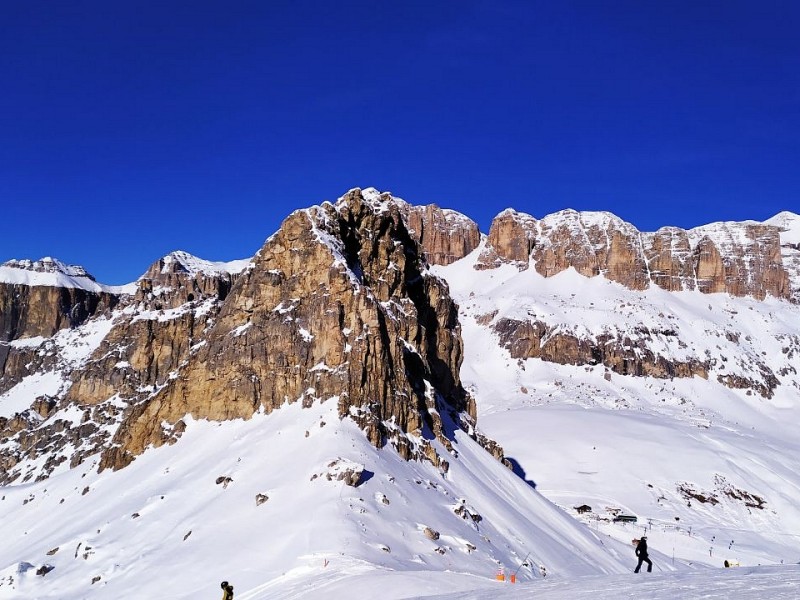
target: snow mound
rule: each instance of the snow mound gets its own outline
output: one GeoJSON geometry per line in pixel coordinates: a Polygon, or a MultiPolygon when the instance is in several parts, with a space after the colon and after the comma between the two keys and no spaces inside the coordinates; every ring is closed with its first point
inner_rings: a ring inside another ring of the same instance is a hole
{"type": "Polygon", "coordinates": [[[764,224],[776,226],[781,229],[781,240],[782,244],[791,244],[796,245],[800,244],[800,215],[788,211],[784,211],[779,213],[771,218],[764,221],[764,224]]]}

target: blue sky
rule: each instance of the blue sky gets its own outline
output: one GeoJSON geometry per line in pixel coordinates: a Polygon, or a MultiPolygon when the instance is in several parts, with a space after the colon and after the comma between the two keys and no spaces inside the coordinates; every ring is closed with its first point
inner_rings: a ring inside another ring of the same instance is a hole
{"type": "Polygon", "coordinates": [[[179,248],[213,261],[250,257],[292,210],[334,199],[352,187],[375,186],[418,204],[434,203],[466,213],[487,232],[492,217],[508,206],[540,217],[564,208],[611,211],[647,232],[665,225],[691,227],[719,220],[765,219],[782,210],[800,211],[800,3],[792,1],[725,2],[509,1],[416,2],[196,1],[3,2],[0,29],[0,260],[49,256],[86,267],[102,283],[117,284],[133,280],[162,255],[179,248]]]}

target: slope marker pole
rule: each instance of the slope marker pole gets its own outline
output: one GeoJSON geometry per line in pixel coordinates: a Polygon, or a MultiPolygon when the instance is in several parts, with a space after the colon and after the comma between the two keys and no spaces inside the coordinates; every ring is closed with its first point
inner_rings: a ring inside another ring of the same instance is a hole
{"type": "Polygon", "coordinates": [[[516,579],[516,577],[521,568],[526,562],[531,553],[529,552],[528,552],[523,559],[512,576],[514,582],[516,579]]]}

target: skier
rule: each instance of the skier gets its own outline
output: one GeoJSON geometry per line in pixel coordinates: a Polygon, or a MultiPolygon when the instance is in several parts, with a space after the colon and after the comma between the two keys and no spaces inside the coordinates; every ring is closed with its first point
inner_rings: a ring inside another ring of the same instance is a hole
{"type": "Polygon", "coordinates": [[[234,595],[233,586],[226,581],[222,581],[221,586],[223,593],[222,600],[234,600],[234,595]]]}
{"type": "Polygon", "coordinates": [[[646,536],[642,536],[637,545],[635,551],[635,553],[638,558],[638,563],[634,571],[635,573],[639,573],[641,567],[643,562],[646,562],[648,565],[647,572],[652,572],[652,561],[649,559],[647,547],[646,536]]]}

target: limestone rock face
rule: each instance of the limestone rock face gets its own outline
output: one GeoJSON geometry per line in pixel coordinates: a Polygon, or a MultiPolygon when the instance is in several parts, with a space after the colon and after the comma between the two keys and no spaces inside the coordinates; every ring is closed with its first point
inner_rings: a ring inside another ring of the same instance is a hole
{"type": "Polygon", "coordinates": [[[476,268],[487,269],[494,268],[504,263],[511,263],[521,270],[527,269],[530,255],[538,232],[537,221],[528,215],[508,209],[501,213],[493,220],[487,240],[486,248],[479,258],[476,268]]]}
{"type": "Polygon", "coordinates": [[[202,260],[185,252],[176,251],[154,262],[137,283],[136,301],[145,303],[150,308],[158,310],[175,308],[186,303],[211,298],[224,300],[237,276],[249,263],[249,261],[234,261],[230,263],[214,263],[202,260]]]}
{"type": "Polygon", "coordinates": [[[753,296],[762,300],[768,295],[787,299],[791,297],[789,274],[782,262],[780,231],[774,226],[750,223],[709,225],[692,231],[702,235],[695,248],[694,263],[698,289],[704,292],[726,292],[736,296],[753,296]]]}
{"type": "Polygon", "coordinates": [[[777,227],[780,233],[781,257],[784,267],[788,274],[792,300],[800,304],[800,215],[788,211],[784,211],[767,220],[765,224],[777,227]]]}
{"type": "Polygon", "coordinates": [[[462,214],[455,211],[441,208],[433,204],[422,206],[414,206],[400,201],[397,206],[403,215],[410,235],[420,244],[429,263],[439,265],[448,265],[462,258],[477,248],[481,240],[481,236],[477,223],[462,214]]]}
{"type": "Polygon", "coordinates": [[[34,371],[36,367],[40,367],[42,363],[37,357],[35,348],[25,347],[18,348],[6,344],[0,343],[0,393],[2,393],[19,383],[24,376],[34,371]]]}
{"type": "MultiPolygon", "coordinates": [[[[203,334],[216,316],[238,270],[248,264],[210,263],[178,251],[156,262],[128,293],[113,294],[114,309],[94,316],[105,320],[104,332],[92,354],[76,363],[64,359],[65,345],[71,346],[70,355],[85,343],[80,328],[63,329],[59,336],[0,344],[0,393],[12,388],[29,375],[48,371],[64,381],[57,396],[36,396],[28,409],[9,421],[0,419],[0,442],[15,436],[19,444],[0,448],[0,461],[12,466],[24,458],[32,459],[42,455],[49,455],[36,478],[43,478],[66,460],[73,466],[105,448],[110,440],[110,434],[128,412],[132,411],[175,375],[189,359],[193,344],[201,343],[203,334]],[[60,411],[77,406],[84,415],[80,423],[59,419],[60,411]],[[68,456],[62,453],[71,446],[77,448],[68,456]],[[75,335],[63,333],[74,329],[75,335]]],[[[16,284],[20,288],[49,293],[93,292],[79,288],[16,284]]],[[[0,483],[6,483],[21,475],[10,468],[0,474],[0,483]]],[[[46,283],[73,284],[61,272],[58,279],[46,283]]],[[[28,283],[42,283],[36,278],[28,283]]]]}
{"type": "Polygon", "coordinates": [[[71,373],[71,385],[66,396],[67,401],[89,406],[96,405],[115,395],[130,400],[135,400],[143,396],[139,390],[163,386],[169,378],[177,373],[181,365],[189,358],[191,346],[207,325],[213,311],[198,311],[188,308],[172,319],[142,318],[120,321],[105,338],[91,360],[81,369],[71,373]]]}
{"type": "Polygon", "coordinates": [[[538,220],[528,215],[507,210],[496,217],[492,224],[487,244],[475,268],[487,270],[508,262],[523,271],[531,265],[545,278],[555,275],[571,267],[586,277],[601,275],[634,290],[644,290],[652,283],[670,291],[697,289],[705,293],[725,292],[737,296],[751,296],[763,300],[767,295],[788,299],[794,294],[782,255],[780,227],[754,223],[716,223],[687,231],[672,227],[663,228],[654,233],[641,233],[633,226],[608,213],[594,213],[565,210],[538,220]]]}
{"type": "Polygon", "coordinates": [[[95,281],[82,267],[66,265],[52,258],[46,258],[38,261],[22,260],[12,260],[0,265],[0,341],[8,341],[23,337],[50,336],[61,329],[76,326],[95,314],[113,308],[118,300],[118,295],[107,291],[95,281]]]}
{"type": "Polygon", "coordinates": [[[693,289],[694,283],[694,262],[688,234],[685,230],[674,227],[665,227],[652,234],[643,234],[644,255],[648,268],[651,281],[663,289],[670,291],[680,291],[684,289],[693,289]]]}
{"type": "Polygon", "coordinates": [[[103,454],[102,466],[120,468],[151,444],[160,445],[170,438],[161,423],[177,423],[185,415],[216,420],[251,417],[256,410],[270,411],[286,402],[337,401],[341,417],[354,417],[377,447],[390,441],[404,457],[423,456],[446,468],[433,449],[413,444],[403,433],[429,430],[449,446],[444,428],[474,419],[474,406],[458,380],[463,351],[456,308],[443,281],[429,274],[419,243],[410,235],[399,205],[389,196],[356,189],[334,203],[294,212],[254,257],[252,267],[241,274],[224,301],[218,316],[177,377],[168,381],[163,391],[138,406],[122,424],[115,439],[115,447],[103,454]],[[396,428],[385,426],[391,419],[396,428]]]}
{"type": "Polygon", "coordinates": [[[512,358],[518,359],[535,358],[564,365],[603,365],[613,372],[623,375],[645,376],[661,379],[698,376],[708,379],[709,364],[695,359],[684,361],[670,360],[653,352],[651,348],[654,338],[677,337],[677,332],[670,330],[653,331],[649,330],[639,330],[630,335],[624,336],[619,333],[599,335],[594,339],[558,330],[541,321],[524,321],[502,318],[491,326],[498,334],[501,344],[509,350],[512,358]]]}
{"type": "Polygon", "coordinates": [[[0,336],[7,341],[23,337],[51,336],[61,329],[78,325],[92,315],[116,304],[116,298],[108,294],[98,294],[75,288],[33,287],[0,283],[0,336]]]}
{"type": "MultiPolygon", "coordinates": [[[[155,262],[134,285],[114,289],[97,283],[84,270],[52,260],[7,262],[0,272],[0,483],[40,478],[99,454],[102,468],[123,468],[148,446],[177,442],[185,427],[184,415],[215,420],[250,417],[257,411],[269,412],[287,402],[335,402],[341,417],[355,420],[375,446],[391,445],[404,457],[428,460],[446,472],[448,463],[427,440],[435,437],[449,450],[453,431],[463,428],[499,460],[503,448],[474,430],[475,405],[459,379],[463,350],[457,309],[444,282],[430,273],[428,263],[447,264],[477,249],[482,240],[474,221],[432,205],[416,207],[371,189],[354,189],[336,202],[293,212],[252,259],[219,264],[176,251],[155,262]]],[[[509,209],[496,217],[475,268],[492,269],[506,263],[550,277],[570,267],[588,278],[600,275],[637,291],[654,284],[671,291],[692,290],[800,300],[800,218],[788,212],[771,223],[718,223],[687,231],[671,227],[644,234],[611,214],[563,211],[539,220],[509,209]]],[[[698,376],[769,398],[782,379],[797,373],[792,358],[800,353],[800,340],[780,340],[787,363],[775,366],[751,352],[744,365],[724,369],[705,353],[689,353],[668,318],[649,325],[584,327],[562,322],[545,312],[507,313],[489,308],[475,322],[494,331],[514,359],[536,358],[565,365],[605,365],[605,373],[660,378],[698,376]]],[[[732,330],[719,333],[733,344],[738,334],[732,330]]]]}

